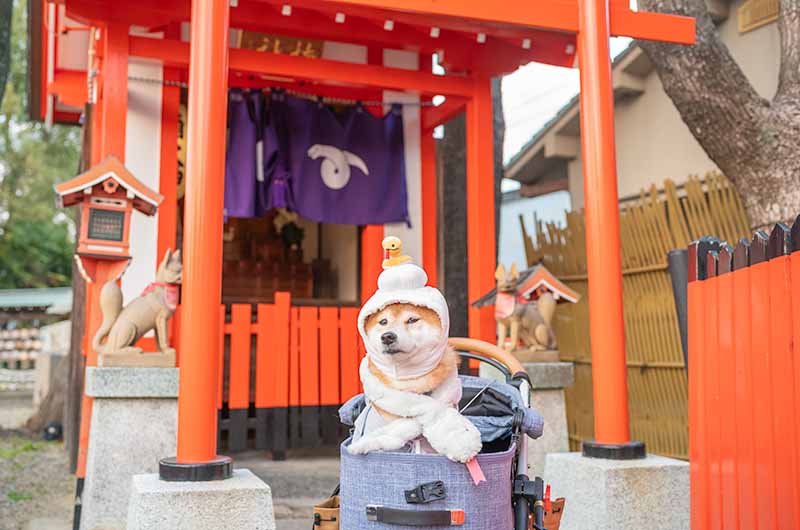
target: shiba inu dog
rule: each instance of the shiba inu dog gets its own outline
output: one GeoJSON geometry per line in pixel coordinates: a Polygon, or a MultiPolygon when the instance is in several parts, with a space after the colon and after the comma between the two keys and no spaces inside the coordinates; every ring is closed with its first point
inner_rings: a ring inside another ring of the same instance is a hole
{"type": "Polygon", "coordinates": [[[461,384],[458,378],[456,353],[448,346],[449,315],[445,299],[437,289],[426,286],[427,276],[421,268],[410,262],[386,267],[379,279],[379,289],[363,306],[359,315],[359,330],[367,352],[359,371],[368,405],[356,421],[354,436],[348,451],[357,455],[379,450],[386,451],[433,452],[442,454],[455,461],[467,462],[481,450],[480,432],[456,408],[461,397],[461,384]]]}

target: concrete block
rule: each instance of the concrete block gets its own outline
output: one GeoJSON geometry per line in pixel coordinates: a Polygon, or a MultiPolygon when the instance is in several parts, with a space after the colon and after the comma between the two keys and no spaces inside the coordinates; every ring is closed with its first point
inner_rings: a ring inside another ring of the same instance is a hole
{"type": "Polygon", "coordinates": [[[544,428],[542,436],[535,440],[528,440],[528,450],[529,476],[543,476],[545,468],[545,458],[548,453],[569,452],[569,441],[564,393],[563,389],[551,389],[547,390],[534,390],[531,394],[531,407],[542,415],[544,419],[544,428]]]}
{"type": "Polygon", "coordinates": [[[102,367],[88,367],[86,371],[85,391],[87,395],[97,398],[178,398],[179,368],[102,367]]]}
{"type": "Polygon", "coordinates": [[[81,530],[124,530],[132,476],[139,474],[157,472],[159,459],[176,454],[177,408],[177,369],[144,369],[88,368],[86,378],[87,393],[94,396],[86,468],[86,475],[82,497],[81,530]]]}
{"type": "Polygon", "coordinates": [[[528,442],[528,452],[529,476],[542,476],[545,468],[545,458],[548,453],[569,451],[569,443],[565,399],[563,388],[570,386],[574,383],[573,363],[565,362],[555,363],[524,363],[526,370],[532,382],[531,401],[531,407],[539,412],[544,417],[544,431],[542,437],[528,442]]]}
{"type": "Polygon", "coordinates": [[[33,394],[33,404],[34,408],[38,407],[47,395],[54,381],[54,377],[58,370],[61,362],[65,362],[66,356],[64,351],[43,351],[37,354],[35,373],[35,380],[33,394]]]}
{"type": "Polygon", "coordinates": [[[236,469],[232,478],[222,481],[200,482],[166,482],[159,480],[157,474],[137,475],[133,477],[128,511],[127,530],[275,530],[276,526],[273,512],[272,497],[270,487],[246,469],[236,469]]]}
{"type": "Polygon", "coordinates": [[[541,362],[537,363],[524,363],[524,366],[531,380],[533,390],[542,389],[561,389],[571,387],[574,383],[574,372],[573,363],[569,362],[541,362]]]}
{"type": "Polygon", "coordinates": [[[689,466],[687,462],[649,454],[645,459],[623,461],[587,458],[578,453],[556,453],[546,455],[545,481],[552,485],[551,498],[566,497],[566,503],[561,526],[561,530],[688,530],[690,526],[689,466]]]}

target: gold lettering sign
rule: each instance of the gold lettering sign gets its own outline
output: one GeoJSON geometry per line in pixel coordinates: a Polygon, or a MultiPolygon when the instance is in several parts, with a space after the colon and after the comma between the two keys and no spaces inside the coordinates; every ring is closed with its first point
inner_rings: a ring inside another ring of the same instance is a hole
{"type": "Polygon", "coordinates": [[[241,31],[239,46],[246,49],[310,58],[320,58],[322,53],[323,40],[318,40],[292,37],[249,31],[241,31]]]}

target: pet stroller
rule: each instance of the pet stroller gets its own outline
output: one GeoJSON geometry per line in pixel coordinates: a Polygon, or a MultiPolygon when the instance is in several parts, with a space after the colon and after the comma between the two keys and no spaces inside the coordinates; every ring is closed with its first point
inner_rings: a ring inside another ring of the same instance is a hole
{"type": "MultiPolygon", "coordinates": [[[[458,526],[465,530],[543,530],[545,501],[543,479],[528,480],[527,471],[527,437],[538,438],[542,434],[543,418],[529,407],[530,381],[520,362],[502,349],[483,341],[452,338],[449,343],[464,358],[475,359],[493,366],[504,375],[506,382],[461,375],[463,395],[459,408],[481,431],[483,449],[476,458],[486,481],[476,484],[466,466],[436,454],[415,454],[395,452],[376,452],[365,455],[352,455],[346,450],[351,438],[342,442],[339,501],[339,530],[439,530],[448,526],[458,526]]],[[[364,395],[357,395],[340,408],[340,420],[351,427],[365,406],[364,395]]]]}

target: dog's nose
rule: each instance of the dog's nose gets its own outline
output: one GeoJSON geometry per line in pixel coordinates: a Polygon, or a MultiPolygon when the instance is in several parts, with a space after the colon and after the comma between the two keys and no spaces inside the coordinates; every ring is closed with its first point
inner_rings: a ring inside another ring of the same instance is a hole
{"type": "Polygon", "coordinates": [[[397,341],[397,337],[396,333],[392,332],[386,332],[381,335],[381,342],[385,345],[390,345],[396,342],[397,341]]]}

